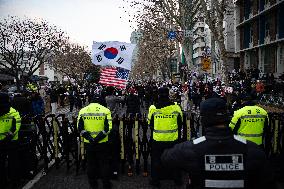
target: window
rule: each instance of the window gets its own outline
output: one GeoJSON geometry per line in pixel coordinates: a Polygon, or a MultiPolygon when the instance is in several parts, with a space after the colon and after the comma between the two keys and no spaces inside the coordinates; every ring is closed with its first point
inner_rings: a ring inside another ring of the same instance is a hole
{"type": "Polygon", "coordinates": [[[263,64],[264,68],[264,73],[268,73],[276,71],[275,70],[275,66],[274,68],[275,64],[274,65],[275,61],[275,57],[276,53],[275,49],[276,50],[274,46],[270,46],[272,47],[265,47],[264,50],[264,60],[263,64]]]}
{"type": "Polygon", "coordinates": [[[267,18],[265,24],[265,37],[269,36],[269,32],[270,28],[269,18],[267,18]]]}
{"type": "Polygon", "coordinates": [[[201,27],[200,30],[202,32],[204,32],[204,27],[201,27]]]}

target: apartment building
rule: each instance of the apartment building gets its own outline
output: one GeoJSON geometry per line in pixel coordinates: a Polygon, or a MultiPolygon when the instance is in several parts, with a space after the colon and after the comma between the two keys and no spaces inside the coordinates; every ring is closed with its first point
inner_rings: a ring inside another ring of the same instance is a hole
{"type": "Polygon", "coordinates": [[[206,46],[205,41],[205,24],[204,17],[200,16],[198,19],[198,21],[193,28],[193,35],[194,33],[193,40],[193,64],[196,66],[201,67],[202,60],[203,58],[203,54],[206,46]]]}
{"type": "Polygon", "coordinates": [[[240,53],[240,65],[241,69],[246,69],[255,67],[260,69],[262,73],[273,73],[277,76],[284,72],[284,4],[284,0],[235,0],[235,12],[234,10],[235,18],[236,32],[235,36],[236,46],[236,51],[240,53]]]}
{"type": "Polygon", "coordinates": [[[139,31],[133,31],[131,34],[130,41],[132,44],[136,44],[136,47],[134,48],[132,60],[132,64],[135,64],[137,61],[138,57],[139,45],[138,45],[140,37],[142,36],[142,33],[139,31]]]}

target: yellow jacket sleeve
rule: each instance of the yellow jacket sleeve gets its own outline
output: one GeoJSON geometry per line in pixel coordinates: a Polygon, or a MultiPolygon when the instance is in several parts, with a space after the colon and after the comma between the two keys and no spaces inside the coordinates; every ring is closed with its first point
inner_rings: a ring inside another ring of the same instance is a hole
{"type": "Polygon", "coordinates": [[[147,119],[148,119],[148,124],[149,126],[150,122],[152,115],[154,112],[156,108],[154,105],[152,105],[149,107],[149,111],[147,119]]]}
{"type": "Polygon", "coordinates": [[[108,122],[109,128],[108,135],[110,131],[111,131],[112,127],[112,119],[111,112],[108,108],[107,114],[106,114],[108,122]]]}
{"type": "Polygon", "coordinates": [[[15,129],[13,140],[17,140],[18,138],[18,133],[20,129],[21,125],[21,117],[18,111],[12,108],[12,114],[11,116],[15,118],[16,122],[16,131],[15,129]]]}
{"type": "Polygon", "coordinates": [[[232,130],[234,129],[238,121],[241,116],[240,112],[239,111],[235,111],[234,114],[233,118],[232,118],[230,123],[229,126],[232,130]]]}

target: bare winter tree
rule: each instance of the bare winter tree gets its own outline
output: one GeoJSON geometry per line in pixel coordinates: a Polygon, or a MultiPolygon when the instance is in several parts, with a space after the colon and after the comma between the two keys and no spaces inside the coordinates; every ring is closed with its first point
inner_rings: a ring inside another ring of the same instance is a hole
{"type": "Polygon", "coordinates": [[[170,71],[168,61],[173,55],[177,50],[175,41],[171,41],[167,39],[167,32],[166,28],[161,26],[168,22],[164,16],[161,12],[161,10],[154,2],[150,2],[146,1],[133,1],[129,2],[133,8],[139,7],[135,14],[131,15],[135,21],[137,25],[138,31],[141,36],[138,45],[139,49],[137,62],[136,63],[132,70],[132,75],[140,78],[144,75],[151,76],[156,75],[157,71],[162,71],[162,77],[170,76],[170,71]]]}
{"type": "Polygon", "coordinates": [[[68,77],[73,79],[79,84],[81,84],[83,80],[84,82],[84,77],[87,72],[89,72],[92,67],[91,57],[89,53],[85,50],[85,48],[77,44],[73,44],[68,42],[66,42],[61,48],[60,50],[55,52],[53,55],[51,62],[51,66],[57,71],[68,77]]]}
{"type": "Polygon", "coordinates": [[[23,19],[16,17],[9,17],[0,21],[0,72],[15,77],[18,89],[19,89],[21,83],[20,76],[26,75],[28,78],[33,75],[33,73],[44,63],[49,61],[50,55],[54,50],[58,49],[67,38],[63,32],[55,26],[51,25],[47,22],[43,20],[35,20],[27,18],[23,19]]]}
{"type": "Polygon", "coordinates": [[[172,29],[179,30],[182,32],[182,37],[178,39],[182,47],[187,62],[190,67],[191,69],[193,65],[192,61],[193,41],[193,36],[188,34],[192,34],[192,30],[198,19],[198,11],[199,13],[201,7],[199,6],[201,5],[199,0],[159,0],[155,2],[157,3],[155,4],[161,7],[163,15],[169,20],[172,29]]]}
{"type": "Polygon", "coordinates": [[[226,49],[225,42],[225,38],[226,34],[225,32],[224,23],[226,15],[230,15],[233,14],[233,7],[234,5],[232,0],[200,0],[202,9],[205,15],[207,25],[208,25],[220,49],[220,62],[221,66],[220,73],[223,81],[227,83],[228,67],[228,53],[226,49]]]}

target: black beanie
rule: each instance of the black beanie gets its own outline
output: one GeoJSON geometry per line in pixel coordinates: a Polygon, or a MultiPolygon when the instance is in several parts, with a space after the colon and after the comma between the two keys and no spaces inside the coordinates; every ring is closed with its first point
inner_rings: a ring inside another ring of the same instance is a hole
{"type": "Polygon", "coordinates": [[[1,116],[9,112],[10,108],[10,104],[9,97],[7,93],[0,92],[0,116],[1,116]]]}
{"type": "Polygon", "coordinates": [[[158,93],[160,97],[168,97],[169,95],[169,89],[166,87],[162,87],[158,89],[158,93]]]}
{"type": "Polygon", "coordinates": [[[202,102],[201,103],[200,108],[201,122],[204,127],[208,127],[212,126],[226,123],[228,119],[227,110],[227,106],[225,101],[220,98],[210,98],[202,102]]]}

